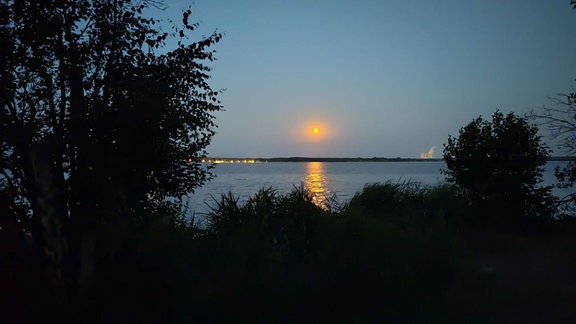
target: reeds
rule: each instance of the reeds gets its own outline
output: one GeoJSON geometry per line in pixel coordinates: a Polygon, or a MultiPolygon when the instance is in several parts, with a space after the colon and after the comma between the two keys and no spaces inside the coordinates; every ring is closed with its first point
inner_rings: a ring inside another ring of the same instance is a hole
{"type": "MultiPolygon", "coordinates": [[[[464,205],[454,188],[446,187],[429,188],[413,183],[368,185],[348,203],[329,210],[316,206],[310,194],[303,188],[298,188],[286,195],[281,195],[269,188],[260,191],[243,204],[230,194],[223,195],[208,216],[207,234],[218,248],[222,263],[218,267],[222,277],[234,281],[233,286],[238,297],[250,292],[260,297],[252,297],[251,303],[274,304],[273,309],[296,316],[339,317],[410,319],[414,316],[438,316],[442,311],[441,300],[456,269],[461,251],[461,245],[450,220],[457,218],[458,208],[464,205]],[[459,202],[453,209],[443,203],[459,202]],[[311,308],[306,304],[312,301],[316,306],[311,308]]],[[[279,314],[268,314],[273,317],[279,314]]]]}
{"type": "MultiPolygon", "coordinates": [[[[495,233],[476,229],[477,216],[455,186],[447,185],[428,187],[412,182],[369,184],[348,202],[328,208],[317,206],[311,194],[302,186],[283,196],[271,188],[264,188],[244,202],[230,193],[218,198],[202,226],[171,210],[120,224],[113,233],[125,233],[112,240],[104,236],[98,239],[110,241],[112,254],[103,256],[97,265],[97,284],[89,295],[71,305],[71,317],[56,320],[87,321],[84,314],[90,314],[90,322],[238,322],[449,322],[458,317],[453,309],[462,295],[473,300],[479,290],[474,265],[489,256],[500,257],[531,252],[519,249],[513,243],[532,239],[519,233],[502,235],[502,240],[494,241],[495,233]]],[[[49,313],[42,298],[30,298],[30,309],[49,313]]],[[[26,293],[30,296],[50,296],[39,292],[40,283],[26,293]]],[[[569,236],[574,232],[566,221],[558,222],[569,236]]],[[[496,279],[502,274],[491,274],[496,279]]],[[[29,282],[43,281],[30,278],[29,282]]]]}

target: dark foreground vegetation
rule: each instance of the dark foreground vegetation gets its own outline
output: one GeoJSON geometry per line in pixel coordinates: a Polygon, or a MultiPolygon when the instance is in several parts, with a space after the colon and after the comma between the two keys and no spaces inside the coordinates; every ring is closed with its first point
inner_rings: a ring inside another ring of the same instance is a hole
{"type": "Polygon", "coordinates": [[[572,253],[576,238],[576,222],[572,219],[550,219],[537,231],[504,231],[499,223],[487,224],[483,211],[471,209],[455,187],[449,185],[427,188],[414,183],[368,185],[348,203],[339,208],[317,207],[303,188],[280,196],[271,189],[263,189],[244,204],[231,195],[222,196],[201,227],[170,214],[126,223],[100,239],[115,246],[114,253],[97,261],[95,284],[87,293],[71,299],[64,286],[58,286],[57,274],[48,271],[17,233],[8,234],[16,228],[4,223],[1,247],[2,315],[20,321],[43,321],[47,319],[94,323],[169,322],[426,322],[456,322],[561,321],[576,320],[576,278],[576,262],[572,253]]]}

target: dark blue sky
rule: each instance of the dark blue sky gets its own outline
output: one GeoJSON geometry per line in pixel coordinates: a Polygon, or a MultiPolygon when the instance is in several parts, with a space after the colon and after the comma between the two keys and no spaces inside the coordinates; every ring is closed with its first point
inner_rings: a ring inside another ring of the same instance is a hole
{"type": "MultiPolygon", "coordinates": [[[[192,19],[201,23],[199,34],[208,34],[217,29],[226,35],[216,47],[218,61],[212,63],[212,87],[227,90],[221,97],[226,111],[217,114],[218,131],[209,149],[210,155],[265,157],[279,156],[384,157],[416,157],[433,146],[437,146],[437,156],[449,134],[457,135],[458,129],[480,115],[488,117],[498,108],[504,112],[513,111],[520,114],[551,103],[549,98],[574,89],[576,74],[576,11],[570,9],[569,0],[465,0],[411,1],[267,0],[226,1],[221,0],[195,0],[192,19]],[[311,129],[316,126],[321,132],[313,137],[311,129]]],[[[180,1],[166,1],[169,8],[157,16],[173,16],[178,22],[182,8],[180,1]]]]}

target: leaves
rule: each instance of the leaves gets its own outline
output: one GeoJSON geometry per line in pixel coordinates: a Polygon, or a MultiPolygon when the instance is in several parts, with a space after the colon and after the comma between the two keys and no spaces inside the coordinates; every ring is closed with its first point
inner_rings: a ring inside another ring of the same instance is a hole
{"type": "MultiPolygon", "coordinates": [[[[96,231],[111,231],[127,219],[135,219],[169,210],[180,210],[180,197],[191,192],[210,178],[209,168],[200,163],[215,132],[214,112],[223,109],[218,100],[219,92],[212,89],[208,81],[210,68],[206,64],[214,59],[212,48],[222,37],[217,32],[194,43],[187,38],[197,25],[188,23],[191,11],[186,11],[185,28],[181,32],[172,34],[161,31],[158,19],[146,18],[141,14],[147,6],[159,6],[160,2],[152,0],[144,1],[77,1],[63,0],[59,1],[0,1],[0,159],[0,191],[7,194],[14,203],[14,215],[48,252],[53,253],[52,246],[42,243],[44,239],[70,248],[70,262],[60,262],[57,266],[68,264],[76,271],[81,267],[73,262],[90,258],[81,258],[80,242],[96,231]],[[62,220],[62,237],[56,237],[50,222],[40,222],[42,214],[50,220],[62,220]],[[179,37],[180,45],[175,48],[166,48],[169,39],[179,37]]],[[[68,278],[68,282],[76,282],[76,278],[68,278]]]]}
{"type": "Polygon", "coordinates": [[[492,115],[492,121],[487,121],[479,117],[461,129],[457,138],[450,136],[444,147],[444,157],[447,167],[443,172],[447,177],[448,181],[455,183],[466,193],[471,203],[480,206],[490,205],[504,209],[511,214],[518,213],[526,215],[534,212],[534,203],[549,199],[549,189],[543,192],[536,187],[542,180],[543,166],[547,161],[549,150],[541,143],[537,127],[529,125],[526,120],[511,113],[504,115],[498,111],[492,115]]]}

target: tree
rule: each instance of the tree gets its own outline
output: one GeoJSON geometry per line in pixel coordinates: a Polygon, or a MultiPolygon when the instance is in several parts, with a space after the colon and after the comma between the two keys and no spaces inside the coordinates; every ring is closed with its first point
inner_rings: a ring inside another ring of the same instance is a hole
{"type": "Polygon", "coordinates": [[[542,181],[543,166],[547,161],[549,150],[542,145],[537,128],[528,124],[526,120],[511,113],[504,115],[497,110],[493,115],[491,122],[478,117],[461,129],[457,138],[449,136],[448,141],[444,146],[443,156],[448,169],[443,171],[448,181],[456,184],[463,190],[470,202],[483,217],[496,217],[494,221],[506,226],[518,227],[526,225],[531,220],[549,216],[551,211],[551,201],[550,188],[540,188],[536,186],[542,181]]]}
{"type": "MultiPolygon", "coordinates": [[[[541,126],[545,127],[549,132],[552,142],[557,144],[558,151],[570,158],[563,167],[557,166],[555,170],[555,174],[558,181],[557,187],[562,188],[572,188],[576,186],[576,93],[562,94],[561,96],[564,100],[555,98],[553,107],[545,107],[539,112],[532,111],[529,115],[529,118],[535,121],[541,126]]],[[[576,212],[576,193],[572,192],[561,198],[560,202],[565,212],[576,212]]]]}
{"type": "Polygon", "coordinates": [[[198,25],[189,23],[190,9],[183,13],[182,25],[169,34],[159,29],[159,20],[143,17],[143,9],[162,4],[154,0],[34,1],[0,0],[0,169],[0,189],[9,202],[10,217],[22,225],[22,234],[31,237],[35,247],[41,252],[54,280],[79,292],[91,287],[98,259],[113,257],[127,223],[147,216],[179,210],[178,198],[204,183],[210,175],[200,162],[214,133],[214,113],[222,108],[217,98],[219,92],[212,90],[208,82],[210,69],[206,64],[214,59],[214,51],[209,48],[221,39],[221,34],[216,32],[195,42],[186,43],[188,36],[198,25]],[[167,39],[177,40],[174,50],[166,50],[167,39]]]}
{"type": "MultiPolygon", "coordinates": [[[[557,167],[554,172],[558,181],[557,186],[561,188],[572,188],[576,187],[576,92],[561,95],[559,99],[554,99],[554,106],[543,108],[541,112],[530,112],[529,118],[539,123],[539,125],[547,128],[553,141],[557,143],[557,146],[560,152],[571,158],[563,167],[557,167]]],[[[560,202],[566,212],[576,213],[576,192],[573,192],[561,198],[560,202]]],[[[570,5],[576,10],[576,0],[571,0],[570,5]]]]}

